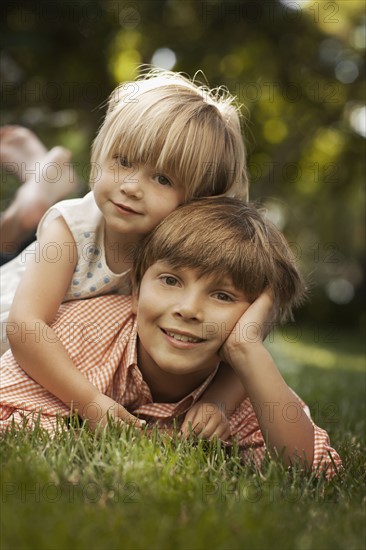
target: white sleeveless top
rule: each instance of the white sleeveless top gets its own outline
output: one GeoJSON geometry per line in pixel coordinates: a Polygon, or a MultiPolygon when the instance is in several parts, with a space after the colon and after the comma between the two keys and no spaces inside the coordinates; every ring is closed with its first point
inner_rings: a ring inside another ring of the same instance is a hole
{"type": "Polygon", "coordinates": [[[129,279],[129,270],[119,274],[112,272],[106,263],[104,243],[104,219],[94,200],[94,196],[91,191],[84,198],[67,200],[58,203],[49,209],[40,221],[37,232],[38,239],[53,220],[61,215],[66,222],[74,238],[77,248],[78,260],[70,286],[63,301],[93,297],[111,293],[130,294],[131,290],[129,279]]]}
{"type": "MultiPolygon", "coordinates": [[[[73,277],[63,301],[87,298],[108,294],[123,294],[127,295],[131,293],[130,276],[130,269],[118,275],[111,271],[106,262],[104,243],[104,219],[95,202],[93,193],[89,192],[84,198],[65,200],[53,205],[45,214],[38,225],[37,234],[38,239],[48,227],[51,222],[59,216],[63,217],[73,236],[76,244],[78,258],[73,277]]],[[[6,336],[6,324],[16,289],[27,265],[27,258],[41,254],[50,256],[50,261],[57,261],[57,245],[50,245],[49,249],[41,251],[38,240],[30,245],[15,258],[0,268],[1,286],[1,340],[0,344],[1,354],[9,347],[6,336]]],[[[70,254],[72,249],[70,244],[70,254]]]]}

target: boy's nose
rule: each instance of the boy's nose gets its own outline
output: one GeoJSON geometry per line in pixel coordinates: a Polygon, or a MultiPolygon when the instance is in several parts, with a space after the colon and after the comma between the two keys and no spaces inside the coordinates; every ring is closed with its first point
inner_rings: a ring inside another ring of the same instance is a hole
{"type": "Polygon", "coordinates": [[[193,296],[187,296],[182,297],[181,301],[175,305],[174,312],[175,315],[180,318],[191,321],[203,322],[204,315],[203,304],[202,300],[200,298],[193,296]]]}

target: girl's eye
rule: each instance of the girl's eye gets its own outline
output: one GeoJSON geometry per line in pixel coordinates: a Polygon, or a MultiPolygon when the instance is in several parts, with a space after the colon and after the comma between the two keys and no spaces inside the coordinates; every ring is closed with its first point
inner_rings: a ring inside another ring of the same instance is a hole
{"type": "Polygon", "coordinates": [[[116,158],[119,165],[125,168],[131,168],[132,166],[131,162],[130,164],[127,158],[125,157],[119,156],[114,157],[116,158]]]}
{"type": "Polygon", "coordinates": [[[161,185],[166,186],[170,186],[172,185],[169,179],[163,175],[161,174],[159,174],[155,176],[156,179],[161,185]]]}
{"type": "Polygon", "coordinates": [[[166,285],[171,286],[175,286],[178,284],[178,280],[175,277],[171,276],[162,276],[161,279],[166,285]]]}
{"type": "Polygon", "coordinates": [[[216,294],[216,298],[221,301],[232,302],[235,300],[228,294],[224,292],[217,292],[216,294]]]}

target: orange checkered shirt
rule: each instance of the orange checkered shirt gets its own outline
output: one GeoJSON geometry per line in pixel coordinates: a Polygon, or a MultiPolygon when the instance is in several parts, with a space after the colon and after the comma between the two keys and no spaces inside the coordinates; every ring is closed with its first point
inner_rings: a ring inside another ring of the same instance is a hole
{"type": "MultiPolygon", "coordinates": [[[[144,418],[150,423],[157,423],[165,427],[171,427],[175,418],[181,424],[185,414],[200,397],[215,375],[217,369],[196,389],[177,403],[154,403],[150,390],[137,365],[137,330],[135,318],[131,310],[131,297],[110,295],[87,300],[69,302],[62,305],[53,324],[53,329],[62,342],[75,365],[99,391],[122,405],[131,413],[144,418]]],[[[34,412],[41,411],[39,418],[40,424],[50,431],[55,431],[58,415],[69,416],[70,412],[68,407],[27,375],[8,350],[1,359],[0,394],[0,428],[4,429],[13,422],[23,424],[24,415],[29,416],[29,427],[34,421],[34,412]]],[[[235,438],[243,453],[259,467],[266,454],[266,446],[251,402],[248,397],[228,416],[232,437],[235,438]]],[[[312,468],[318,472],[326,470],[327,477],[331,477],[342,464],[339,455],[330,445],[328,433],[314,424],[314,458],[312,468]]],[[[294,398],[304,411],[308,411],[306,406],[295,393],[294,398]]],[[[49,338],[46,332],[35,336],[41,338],[49,338]]]]}

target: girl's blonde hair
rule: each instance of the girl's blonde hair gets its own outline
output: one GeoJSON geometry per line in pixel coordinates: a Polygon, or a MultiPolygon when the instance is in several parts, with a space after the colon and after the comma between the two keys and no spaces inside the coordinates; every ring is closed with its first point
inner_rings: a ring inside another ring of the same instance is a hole
{"type": "Polygon", "coordinates": [[[98,166],[110,160],[116,155],[126,157],[130,163],[148,163],[153,165],[160,171],[169,175],[183,186],[186,201],[200,197],[226,194],[247,200],[248,186],[244,143],[241,135],[240,112],[233,96],[221,88],[211,90],[205,86],[199,85],[178,73],[156,69],[147,71],[135,82],[127,82],[117,87],[110,97],[106,116],[92,147],[92,167],[91,182],[97,176],[98,166]]]}
{"type": "Polygon", "coordinates": [[[159,261],[164,261],[176,268],[190,268],[196,270],[201,276],[206,275],[215,276],[219,280],[226,276],[230,278],[237,289],[242,290],[251,301],[255,300],[267,287],[271,288],[275,300],[277,319],[282,322],[292,317],[292,308],[302,302],[306,292],[305,284],[297,268],[295,258],[289,246],[280,231],[253,206],[246,204],[241,200],[229,197],[216,197],[197,200],[176,209],[155,228],[135,251],[133,280],[134,288],[138,289],[142,279],[148,268],[159,261]]]}

